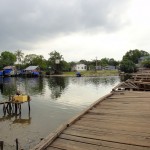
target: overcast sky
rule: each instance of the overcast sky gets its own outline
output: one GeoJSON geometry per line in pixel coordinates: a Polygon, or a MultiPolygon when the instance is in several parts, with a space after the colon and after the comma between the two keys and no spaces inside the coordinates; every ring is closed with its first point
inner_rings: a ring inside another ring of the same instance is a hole
{"type": "Polygon", "coordinates": [[[109,58],[113,58],[117,60],[121,60],[123,55],[130,49],[135,49],[144,50],[150,53],[150,0],[0,0],[0,52],[7,50],[14,52],[19,49],[23,51],[26,54],[42,54],[47,59],[51,51],[55,50],[61,53],[66,61],[78,61],[82,59],[93,60],[97,57],[99,59],[106,57],[109,58]]]}

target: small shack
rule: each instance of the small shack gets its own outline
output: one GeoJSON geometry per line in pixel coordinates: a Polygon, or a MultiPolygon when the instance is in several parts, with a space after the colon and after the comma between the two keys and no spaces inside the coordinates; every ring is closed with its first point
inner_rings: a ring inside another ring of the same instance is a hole
{"type": "Polygon", "coordinates": [[[27,67],[27,68],[23,70],[23,75],[32,76],[39,76],[40,74],[40,70],[39,66],[31,66],[27,67]]]}
{"type": "Polygon", "coordinates": [[[17,70],[15,66],[7,66],[3,68],[3,75],[6,76],[15,76],[17,74],[17,70]]]}

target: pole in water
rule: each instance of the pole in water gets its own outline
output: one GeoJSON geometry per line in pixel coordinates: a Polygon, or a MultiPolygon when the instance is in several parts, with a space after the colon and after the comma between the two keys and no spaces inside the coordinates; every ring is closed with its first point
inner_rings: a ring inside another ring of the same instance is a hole
{"type": "Polygon", "coordinates": [[[4,142],[2,141],[0,141],[0,150],[3,150],[4,142]]]}
{"type": "Polygon", "coordinates": [[[18,139],[16,139],[16,150],[19,150],[18,143],[18,139]]]}
{"type": "Polygon", "coordinates": [[[28,104],[29,114],[30,112],[30,96],[28,96],[28,104]]]}

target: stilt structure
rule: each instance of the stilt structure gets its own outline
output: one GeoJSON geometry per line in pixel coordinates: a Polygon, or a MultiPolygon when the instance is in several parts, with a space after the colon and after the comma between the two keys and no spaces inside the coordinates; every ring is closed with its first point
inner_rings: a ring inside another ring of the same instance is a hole
{"type": "Polygon", "coordinates": [[[27,96],[18,95],[17,97],[16,95],[11,97],[10,97],[8,101],[2,102],[0,102],[0,105],[3,105],[3,109],[4,117],[6,114],[10,115],[14,114],[16,115],[20,115],[21,113],[21,105],[26,102],[28,102],[28,109],[30,114],[30,97],[26,95],[27,96]]]}

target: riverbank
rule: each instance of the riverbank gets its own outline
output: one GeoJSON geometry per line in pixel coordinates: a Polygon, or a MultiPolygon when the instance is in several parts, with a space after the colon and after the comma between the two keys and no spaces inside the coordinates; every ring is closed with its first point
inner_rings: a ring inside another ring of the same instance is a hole
{"type": "MultiPolygon", "coordinates": [[[[80,72],[82,76],[89,77],[105,76],[118,76],[119,75],[118,70],[99,70],[97,71],[84,71],[80,72]]],[[[76,76],[76,72],[64,72],[60,75],[49,75],[52,76],[76,76]]]]}

